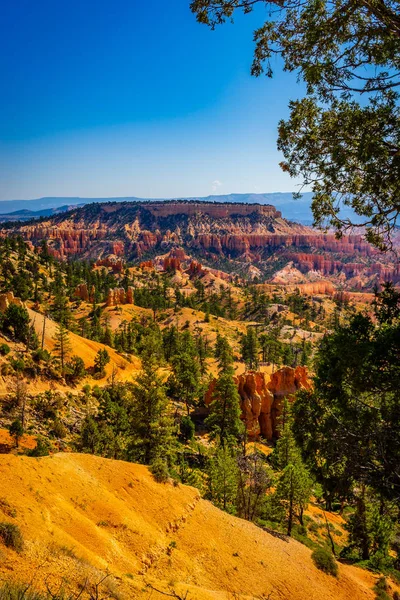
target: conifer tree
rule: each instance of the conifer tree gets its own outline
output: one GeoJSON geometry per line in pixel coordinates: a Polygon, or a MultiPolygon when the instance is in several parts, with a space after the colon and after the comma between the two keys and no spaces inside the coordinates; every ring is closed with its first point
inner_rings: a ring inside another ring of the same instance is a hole
{"type": "Polygon", "coordinates": [[[249,369],[257,369],[259,364],[259,347],[257,335],[256,331],[254,327],[247,327],[247,333],[243,336],[242,343],[242,353],[243,359],[246,363],[249,369]]]}
{"type": "Polygon", "coordinates": [[[234,450],[227,446],[218,446],[210,460],[208,472],[209,476],[208,482],[209,486],[209,498],[216,506],[228,512],[232,513],[236,512],[236,505],[238,489],[238,470],[237,461],[234,450]]]}
{"type": "Polygon", "coordinates": [[[163,381],[157,373],[157,364],[152,358],[143,362],[143,369],[132,387],[132,407],[130,412],[132,440],[130,446],[129,453],[131,459],[149,465],[159,458],[170,464],[173,462],[174,442],[173,438],[174,428],[172,419],[168,413],[168,401],[163,381]]]}
{"type": "Polygon", "coordinates": [[[302,460],[300,451],[296,444],[292,429],[293,422],[289,402],[285,398],[283,410],[280,436],[274,452],[273,461],[277,468],[281,470],[272,502],[281,514],[281,518],[286,522],[287,535],[291,535],[295,518],[303,525],[303,514],[308,504],[310,498],[312,486],[312,479],[302,460]]]}
{"type": "Polygon", "coordinates": [[[65,364],[68,357],[71,351],[71,346],[69,338],[69,333],[65,326],[61,323],[57,326],[57,331],[55,337],[55,345],[54,347],[56,355],[59,357],[61,365],[61,370],[63,377],[65,373],[65,364]]]}
{"type": "Polygon", "coordinates": [[[214,439],[218,438],[222,446],[229,445],[235,445],[244,431],[244,426],[241,420],[240,398],[234,378],[233,359],[229,345],[225,339],[224,343],[220,342],[220,348],[219,359],[220,371],[215,386],[210,407],[210,413],[205,422],[210,431],[210,438],[214,439]]]}

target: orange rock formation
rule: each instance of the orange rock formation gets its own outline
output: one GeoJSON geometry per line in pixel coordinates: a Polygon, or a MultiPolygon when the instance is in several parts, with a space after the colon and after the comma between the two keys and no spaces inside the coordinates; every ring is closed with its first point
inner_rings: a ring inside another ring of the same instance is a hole
{"type": "MultiPolygon", "coordinates": [[[[265,373],[250,371],[235,377],[241,401],[242,418],[246,425],[248,435],[252,438],[256,438],[261,435],[269,441],[278,436],[279,419],[282,413],[283,399],[286,397],[291,401],[298,390],[311,388],[311,382],[305,367],[299,366],[295,368],[285,367],[278,370],[270,376],[265,373]]],[[[210,385],[205,400],[207,406],[212,400],[216,381],[214,380],[210,385]]]]}

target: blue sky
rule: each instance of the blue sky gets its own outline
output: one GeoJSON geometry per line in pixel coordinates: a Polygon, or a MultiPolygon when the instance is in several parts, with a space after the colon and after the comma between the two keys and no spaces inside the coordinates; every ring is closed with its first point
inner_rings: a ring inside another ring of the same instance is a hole
{"type": "Polygon", "coordinates": [[[251,15],[237,17],[234,25],[227,24],[213,31],[197,23],[189,8],[189,0],[107,0],[60,0],[14,0],[3,3],[0,24],[0,71],[2,86],[0,97],[0,199],[15,199],[45,196],[118,196],[171,197],[217,193],[290,191],[296,183],[280,170],[278,163],[282,158],[276,149],[276,130],[279,119],[286,116],[289,99],[302,96],[302,91],[293,75],[282,73],[278,63],[274,79],[254,79],[249,75],[253,49],[252,33],[266,16],[262,7],[251,15]]]}

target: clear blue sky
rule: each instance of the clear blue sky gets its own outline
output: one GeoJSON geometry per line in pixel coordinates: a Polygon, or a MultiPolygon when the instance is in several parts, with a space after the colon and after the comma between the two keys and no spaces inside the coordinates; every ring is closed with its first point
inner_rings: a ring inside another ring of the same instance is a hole
{"type": "Polygon", "coordinates": [[[278,120],[288,114],[288,100],[302,95],[295,76],[282,73],[277,65],[275,79],[254,79],[249,75],[253,49],[252,33],[264,18],[264,8],[251,15],[238,17],[233,26],[228,24],[213,31],[197,23],[189,8],[189,0],[58,0],[13,0],[2,4],[0,27],[0,199],[34,198],[41,196],[119,196],[170,197],[216,193],[292,191],[296,185],[277,165],[282,158],[276,149],[276,131],[278,120]]]}

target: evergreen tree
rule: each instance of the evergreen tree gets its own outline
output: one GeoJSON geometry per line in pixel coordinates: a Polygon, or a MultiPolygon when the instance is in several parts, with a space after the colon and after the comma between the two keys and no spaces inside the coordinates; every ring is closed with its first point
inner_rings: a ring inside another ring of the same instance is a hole
{"type": "Polygon", "coordinates": [[[182,351],[172,358],[173,375],[170,379],[170,388],[174,397],[178,400],[183,401],[186,406],[188,416],[191,408],[195,405],[200,389],[200,371],[198,363],[195,356],[189,351],[182,351]]]}
{"type": "Polygon", "coordinates": [[[71,346],[69,338],[69,333],[65,326],[61,322],[57,327],[57,331],[55,337],[55,344],[54,349],[57,356],[59,357],[61,365],[61,372],[64,377],[65,374],[65,365],[68,357],[71,351],[71,346]]]}
{"type": "Polygon", "coordinates": [[[129,455],[131,459],[146,464],[150,464],[157,459],[162,459],[170,465],[173,460],[174,445],[173,438],[174,426],[171,418],[168,413],[168,400],[162,379],[157,373],[157,366],[154,360],[148,360],[143,362],[143,369],[132,387],[132,403],[130,414],[132,439],[130,444],[129,455]]]}
{"type": "Polygon", "coordinates": [[[10,424],[9,430],[10,434],[15,440],[15,444],[18,449],[19,446],[19,442],[24,433],[24,429],[22,424],[20,420],[18,419],[14,421],[10,424]]]}
{"type": "Polygon", "coordinates": [[[312,486],[312,480],[307,469],[303,463],[300,451],[296,444],[292,429],[293,421],[289,403],[286,398],[284,403],[281,426],[280,436],[273,454],[273,463],[281,472],[279,476],[275,492],[273,496],[273,504],[281,510],[283,520],[285,520],[287,525],[287,533],[290,537],[295,517],[303,526],[303,513],[308,504],[310,498],[312,486]]]}
{"type": "Polygon", "coordinates": [[[256,331],[254,327],[248,327],[247,332],[242,339],[242,355],[243,359],[250,370],[257,369],[259,362],[259,346],[256,331]]]}
{"type": "Polygon", "coordinates": [[[240,396],[233,378],[233,369],[227,369],[220,372],[219,376],[216,382],[210,406],[210,415],[206,418],[205,423],[210,432],[210,439],[219,439],[221,446],[230,445],[236,445],[244,431],[244,426],[241,420],[240,396]]]}
{"type": "Polygon", "coordinates": [[[239,475],[238,471],[237,460],[234,450],[227,446],[218,446],[215,450],[209,462],[208,475],[209,475],[208,484],[208,497],[216,506],[230,513],[235,513],[237,500],[238,488],[238,479],[239,475]]]}
{"type": "Polygon", "coordinates": [[[106,365],[110,362],[110,357],[108,352],[106,348],[103,348],[98,351],[96,355],[94,360],[94,364],[95,372],[101,374],[99,375],[104,375],[106,365]]]}

